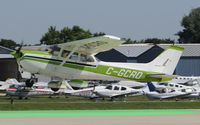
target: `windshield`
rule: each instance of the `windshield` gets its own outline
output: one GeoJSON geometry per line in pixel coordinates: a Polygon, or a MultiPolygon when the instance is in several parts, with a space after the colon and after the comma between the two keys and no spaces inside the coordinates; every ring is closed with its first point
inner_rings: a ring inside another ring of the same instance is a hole
{"type": "Polygon", "coordinates": [[[48,52],[55,56],[59,56],[58,55],[60,51],[60,48],[56,45],[51,45],[49,49],[48,48],[48,52]]]}

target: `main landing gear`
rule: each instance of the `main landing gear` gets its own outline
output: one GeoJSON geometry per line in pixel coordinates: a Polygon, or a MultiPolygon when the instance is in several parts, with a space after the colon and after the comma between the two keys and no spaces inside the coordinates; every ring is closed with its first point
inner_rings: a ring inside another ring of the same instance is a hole
{"type": "Polygon", "coordinates": [[[34,83],[36,83],[38,80],[35,75],[36,74],[31,74],[31,78],[26,80],[25,82],[27,87],[32,87],[34,83]]]}

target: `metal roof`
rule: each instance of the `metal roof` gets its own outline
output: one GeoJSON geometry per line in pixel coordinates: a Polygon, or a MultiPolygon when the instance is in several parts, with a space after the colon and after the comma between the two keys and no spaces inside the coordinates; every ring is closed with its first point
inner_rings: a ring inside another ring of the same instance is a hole
{"type": "Polygon", "coordinates": [[[15,51],[8,48],[1,46],[0,47],[0,54],[10,54],[8,53],[15,51]]]}
{"type": "MultiPolygon", "coordinates": [[[[124,44],[126,45],[121,45],[115,48],[114,49],[118,51],[127,57],[137,57],[145,52],[154,46],[156,46],[152,44],[124,44]]],[[[182,56],[183,57],[200,57],[200,44],[177,44],[175,45],[181,46],[185,48],[183,53],[182,56]]],[[[165,49],[170,45],[172,44],[158,44],[156,45],[160,47],[164,49],[165,49]]]]}
{"type": "Polygon", "coordinates": [[[15,58],[9,53],[15,51],[8,48],[1,46],[0,47],[0,59],[5,58],[15,58]]]}
{"type": "MultiPolygon", "coordinates": [[[[200,57],[200,44],[177,44],[175,45],[181,46],[185,48],[183,52],[182,57],[200,57]]],[[[164,49],[165,49],[171,44],[158,44],[158,46],[164,49]]]]}
{"type": "Polygon", "coordinates": [[[10,54],[0,54],[0,59],[7,58],[13,58],[15,57],[10,54]]]}
{"type": "Polygon", "coordinates": [[[137,57],[148,50],[154,46],[155,45],[143,44],[127,44],[125,45],[121,45],[115,48],[114,49],[118,51],[127,57],[137,57]]]}

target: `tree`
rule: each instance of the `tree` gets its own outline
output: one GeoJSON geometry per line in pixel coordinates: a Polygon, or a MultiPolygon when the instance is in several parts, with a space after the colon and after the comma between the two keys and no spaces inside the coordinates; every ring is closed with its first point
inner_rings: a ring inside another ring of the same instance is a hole
{"type": "Polygon", "coordinates": [[[49,27],[48,32],[44,34],[40,40],[40,43],[43,44],[47,44],[47,45],[63,43],[70,42],[72,41],[84,39],[96,36],[101,36],[106,34],[102,32],[97,32],[93,34],[88,30],[85,30],[76,25],[71,28],[67,27],[65,27],[59,31],[58,30],[57,31],[55,26],[50,26],[50,29],[49,27]]]}
{"type": "Polygon", "coordinates": [[[123,44],[128,44],[141,43],[149,43],[158,44],[167,43],[171,44],[175,42],[174,41],[170,39],[164,39],[154,38],[150,38],[143,40],[138,40],[140,41],[134,40],[134,41],[129,38],[124,40],[127,41],[123,44]]]}
{"type": "Polygon", "coordinates": [[[163,39],[153,38],[149,38],[145,40],[140,41],[142,42],[140,43],[151,43],[155,44],[168,43],[174,43],[174,41],[169,39],[163,39]]]}
{"type": "Polygon", "coordinates": [[[18,44],[12,40],[2,39],[1,38],[0,45],[1,46],[3,46],[14,50],[18,45],[19,47],[19,44],[18,44]]]}
{"type": "Polygon", "coordinates": [[[129,38],[128,39],[124,38],[124,39],[126,42],[122,44],[133,44],[138,42],[135,40],[134,41],[129,38]]]}
{"type": "Polygon", "coordinates": [[[48,45],[52,44],[56,44],[61,43],[60,36],[60,35],[59,31],[57,31],[55,26],[50,26],[50,28],[49,28],[47,33],[44,34],[40,40],[41,45],[42,44],[46,44],[48,45]]]}
{"type": "Polygon", "coordinates": [[[190,15],[185,15],[182,20],[181,24],[184,28],[183,30],[178,32],[179,33],[175,34],[179,36],[179,42],[182,43],[200,43],[200,7],[194,9],[192,9],[190,13],[188,14],[190,15]]]}
{"type": "Polygon", "coordinates": [[[101,32],[97,32],[93,34],[93,37],[101,36],[106,35],[105,33],[101,32]]]}

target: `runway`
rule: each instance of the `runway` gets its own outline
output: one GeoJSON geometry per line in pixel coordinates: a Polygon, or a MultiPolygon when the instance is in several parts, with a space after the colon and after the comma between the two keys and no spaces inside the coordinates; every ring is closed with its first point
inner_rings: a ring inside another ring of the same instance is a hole
{"type": "MultiPolygon", "coordinates": [[[[74,114],[70,111],[67,117],[66,112],[59,116],[58,117],[55,111],[51,111],[52,115],[47,116],[48,112],[50,115],[50,112],[46,111],[39,111],[43,114],[41,115],[38,110],[37,112],[31,111],[25,111],[26,112],[23,116],[24,111],[4,111],[0,111],[0,123],[3,125],[9,125],[13,124],[18,125],[36,125],[34,124],[43,125],[67,124],[70,125],[123,125],[134,125],[132,124],[138,125],[136,124],[145,125],[167,125],[171,124],[180,125],[199,125],[200,123],[200,111],[198,110],[116,110],[85,110],[80,113],[79,112],[81,111],[76,110],[75,109],[74,114]],[[15,115],[10,115],[13,113],[15,115]],[[72,113],[71,116],[69,114],[72,113]],[[32,114],[32,116],[29,115],[32,114]],[[111,112],[113,113],[108,113],[111,112]],[[21,115],[19,114],[22,113],[21,115]],[[74,115],[77,114],[79,115],[74,115]]],[[[64,112],[63,110],[59,113],[64,112]]]]}

